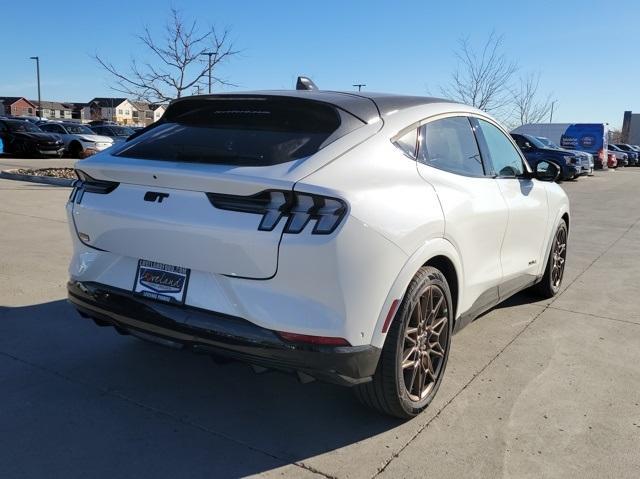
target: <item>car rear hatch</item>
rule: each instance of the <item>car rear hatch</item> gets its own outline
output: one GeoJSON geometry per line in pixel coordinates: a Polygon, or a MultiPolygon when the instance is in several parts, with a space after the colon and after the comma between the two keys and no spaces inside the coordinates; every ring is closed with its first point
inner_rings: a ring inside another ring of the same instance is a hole
{"type": "Polygon", "coordinates": [[[276,274],[279,242],[286,223],[278,214],[284,203],[291,201],[291,192],[296,181],[309,172],[299,166],[349,133],[366,126],[364,121],[334,105],[313,100],[280,96],[231,96],[219,95],[179,100],[171,105],[158,125],[127,141],[76,165],[83,180],[73,197],[73,221],[80,239],[89,246],[119,255],[220,274],[263,279],[276,274]]]}

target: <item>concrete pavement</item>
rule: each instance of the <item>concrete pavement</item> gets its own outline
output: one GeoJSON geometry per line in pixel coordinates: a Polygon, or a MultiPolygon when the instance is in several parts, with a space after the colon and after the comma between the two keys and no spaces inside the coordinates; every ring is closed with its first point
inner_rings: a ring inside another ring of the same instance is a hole
{"type": "Polygon", "coordinates": [[[78,160],[77,159],[65,158],[60,159],[56,158],[36,158],[32,159],[18,158],[10,158],[0,154],[0,170],[6,170],[18,168],[45,168],[72,167],[78,160]]]}
{"type": "Polygon", "coordinates": [[[68,189],[0,180],[0,446],[0,477],[235,477],[253,475],[268,477],[448,477],[636,477],[640,467],[640,301],[636,291],[640,273],[640,211],[635,208],[640,168],[596,173],[595,177],[563,184],[573,202],[569,252],[563,293],[551,301],[539,302],[523,293],[479,319],[455,337],[445,380],[433,404],[417,419],[403,423],[363,410],[348,390],[320,383],[301,385],[293,377],[279,373],[255,374],[243,364],[214,365],[208,358],[147,344],[79,318],[64,301],[67,263],[70,252],[64,209],[68,189]]]}

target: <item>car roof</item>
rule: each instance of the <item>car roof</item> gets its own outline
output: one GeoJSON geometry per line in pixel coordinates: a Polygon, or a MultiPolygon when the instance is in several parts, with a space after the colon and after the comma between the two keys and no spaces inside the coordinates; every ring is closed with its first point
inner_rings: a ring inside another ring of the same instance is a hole
{"type": "Polygon", "coordinates": [[[392,94],[373,92],[352,92],[321,90],[260,90],[246,92],[191,96],[172,101],[167,111],[177,103],[199,99],[270,97],[284,97],[304,99],[328,103],[348,112],[366,122],[377,117],[381,117],[393,112],[413,107],[437,103],[459,104],[457,102],[440,98],[392,94]]]}

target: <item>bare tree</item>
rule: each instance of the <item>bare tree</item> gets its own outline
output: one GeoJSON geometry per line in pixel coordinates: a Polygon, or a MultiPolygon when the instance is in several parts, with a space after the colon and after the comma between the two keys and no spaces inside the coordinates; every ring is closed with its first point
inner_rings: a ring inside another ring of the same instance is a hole
{"type": "Polygon", "coordinates": [[[508,60],[502,49],[503,37],[492,32],[482,48],[478,50],[472,46],[468,38],[464,38],[459,41],[459,47],[455,54],[458,60],[457,68],[452,74],[450,84],[441,88],[442,94],[447,97],[463,102],[488,112],[495,112],[502,109],[511,102],[510,85],[513,76],[519,67],[516,63],[508,60]]]}
{"type": "Polygon", "coordinates": [[[532,73],[520,78],[519,84],[512,91],[513,113],[514,120],[518,126],[528,123],[538,123],[547,120],[554,101],[551,95],[541,98],[539,93],[540,73],[532,73]]]}
{"type": "Polygon", "coordinates": [[[99,55],[94,55],[95,60],[109,73],[113,76],[114,83],[112,89],[130,96],[152,102],[166,102],[189,93],[193,87],[201,83],[211,73],[211,81],[217,84],[229,84],[226,80],[214,75],[212,70],[238,53],[234,48],[227,29],[221,32],[212,27],[204,31],[200,29],[196,21],[187,23],[179,11],[172,8],[170,18],[165,28],[164,38],[156,39],[147,25],[144,32],[136,37],[146,49],[147,57],[143,60],[132,59],[128,69],[120,69],[99,55]]]}
{"type": "Polygon", "coordinates": [[[612,144],[620,143],[624,143],[623,135],[621,130],[616,128],[613,128],[608,131],[608,143],[614,143],[612,144]]]}

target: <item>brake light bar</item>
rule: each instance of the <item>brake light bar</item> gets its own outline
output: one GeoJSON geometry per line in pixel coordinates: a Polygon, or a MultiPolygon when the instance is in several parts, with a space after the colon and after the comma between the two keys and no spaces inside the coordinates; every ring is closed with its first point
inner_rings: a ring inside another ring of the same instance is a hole
{"type": "Polygon", "coordinates": [[[296,234],[301,233],[309,222],[315,220],[315,224],[312,230],[312,234],[330,234],[338,227],[347,210],[346,203],[342,200],[320,195],[280,190],[267,190],[250,196],[245,196],[211,193],[207,193],[207,197],[213,206],[219,209],[263,215],[257,230],[264,231],[271,231],[275,228],[282,218],[286,218],[285,233],[296,234]]]}
{"type": "Polygon", "coordinates": [[[96,180],[84,172],[76,169],[75,172],[79,180],[74,187],[78,188],[82,188],[84,192],[103,194],[107,194],[116,189],[119,185],[119,183],[105,180],[96,180]]]}

